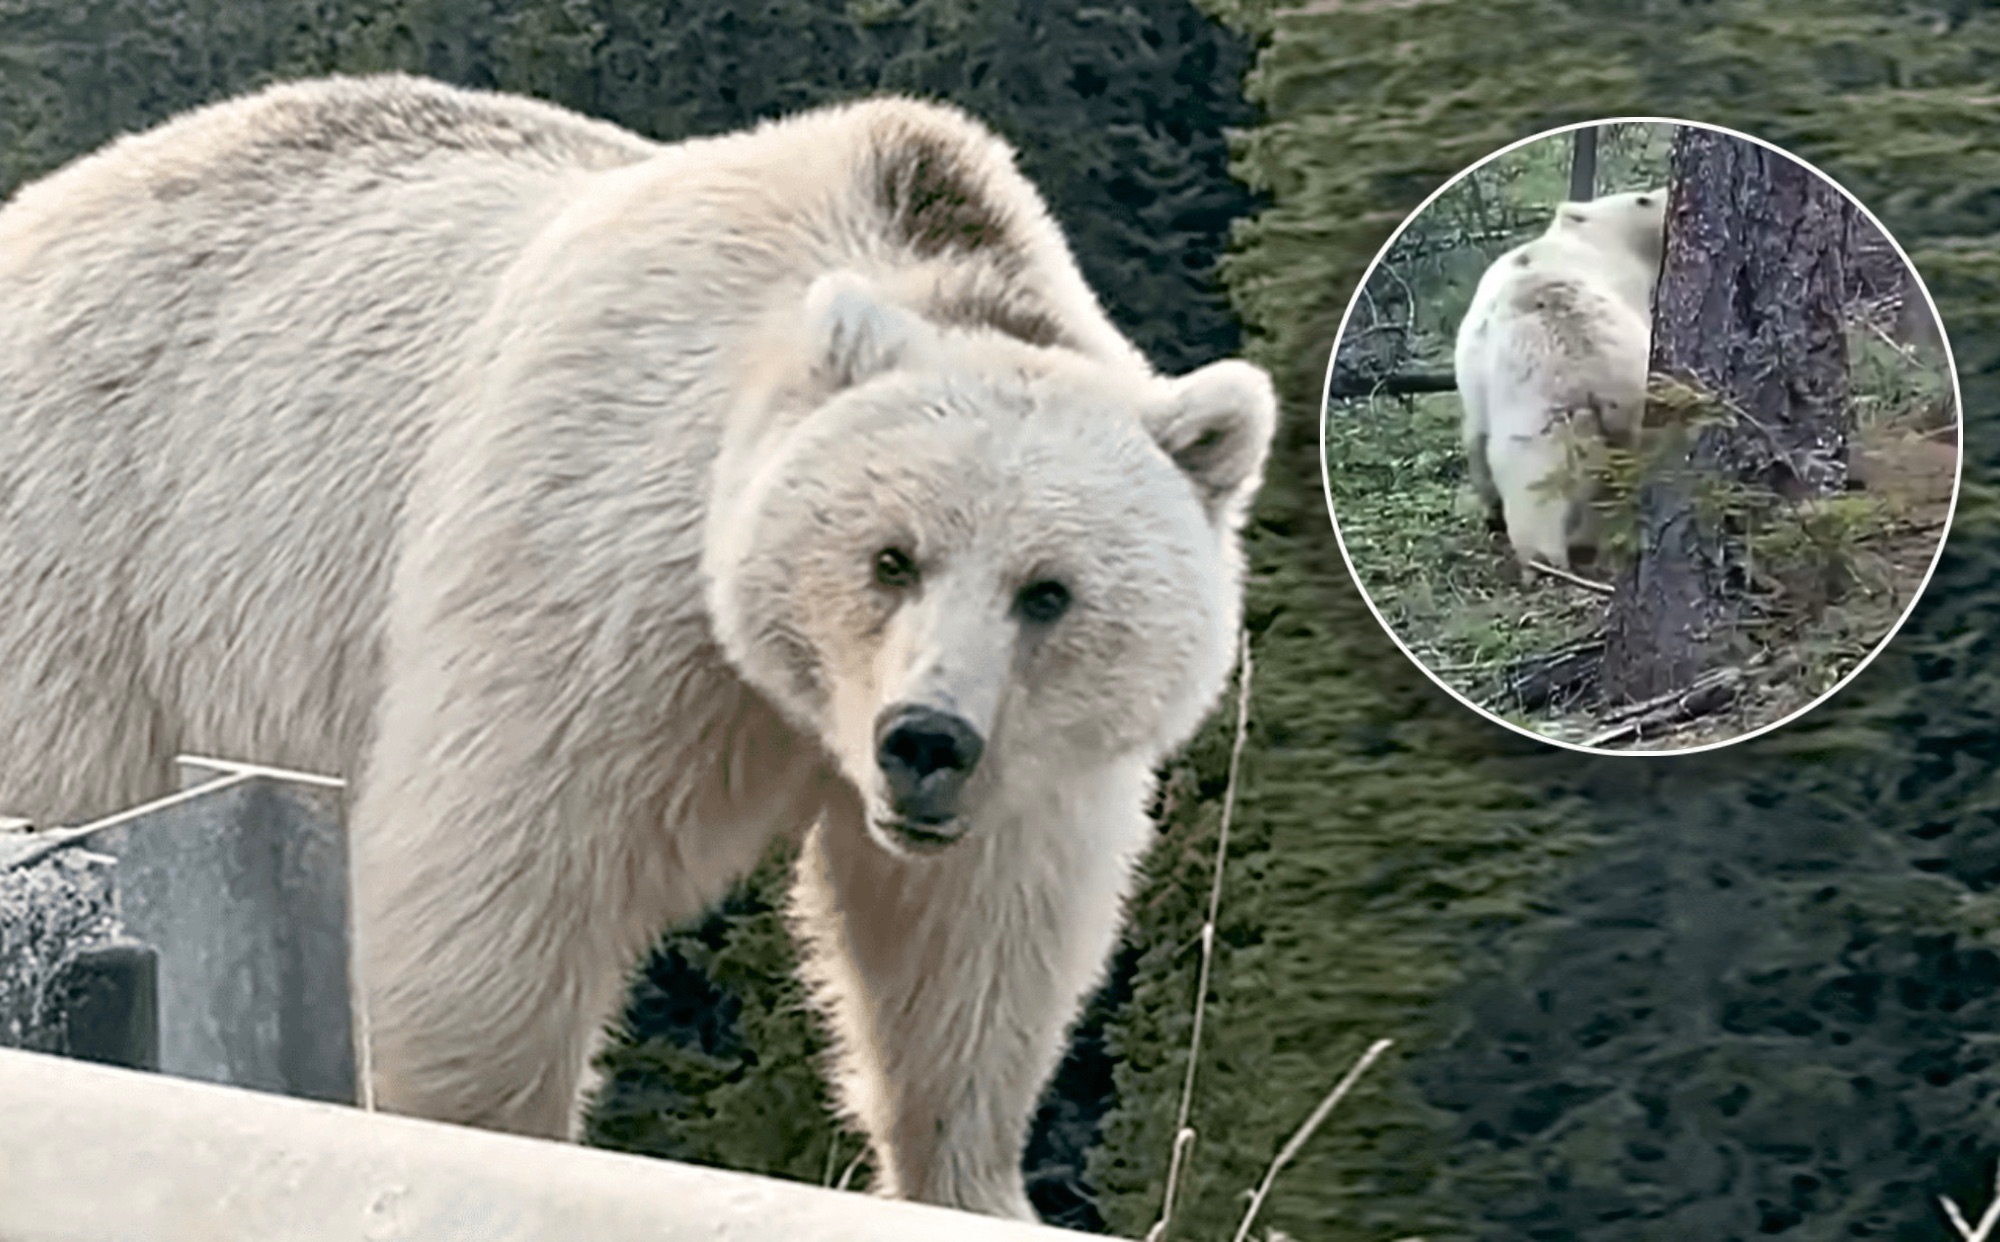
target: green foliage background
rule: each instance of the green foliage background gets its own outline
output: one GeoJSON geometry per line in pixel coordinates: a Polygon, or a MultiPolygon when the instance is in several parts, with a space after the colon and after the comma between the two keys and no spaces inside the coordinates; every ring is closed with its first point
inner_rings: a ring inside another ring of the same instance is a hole
{"type": "MultiPolygon", "coordinates": [[[[958,99],[1019,143],[1115,315],[1171,370],[1245,348],[1279,376],[1288,414],[1250,537],[1256,677],[1193,1120],[1198,1133],[1173,1237],[1224,1238],[1274,1151],[1372,1037],[1401,1042],[1282,1177],[1262,1219],[1291,1237],[1338,1242],[1394,1239],[1943,1238],[1935,1193],[1981,1202],[2000,1140],[1990,1039],[2000,982],[1991,896],[2000,882],[2000,682],[1992,662],[2000,561],[1987,485],[1999,451],[1989,414],[2000,372],[2000,147],[1991,142],[2000,16],[1984,4],[1765,0],[1404,0],[1394,3],[1146,0],[1076,6],[1016,0],[365,0],[0,0],[0,190],[170,112],[279,77],[396,67],[542,95],[662,138],[712,132],[788,109],[886,87],[958,99]],[[1589,760],[1522,741],[1462,711],[1401,658],[1366,612],[1332,542],[1320,490],[1316,414],[1327,354],[1351,289],[1395,224],[1445,178],[1498,146],[1551,124],[1616,115],[1678,116],[1735,126],[1785,145],[1844,181],[1907,245],[1940,301],[1965,378],[1972,494],[1928,600],[1907,632],[1835,703],[1783,732],[1708,757],[1589,760]]],[[[776,858],[713,918],[669,934],[639,981],[593,1129],[598,1142],[816,1181],[835,1180],[857,1147],[831,1123],[775,907],[784,861],[776,858]]],[[[1201,924],[1231,738],[1226,709],[1168,774],[1161,836],[1123,953],[1046,1104],[1029,1162],[1039,1203],[1069,1223],[1139,1236],[1156,1217],[1185,1056],[1201,924]]]]}
{"type": "MultiPolygon", "coordinates": [[[[1530,754],[1415,687],[1348,584],[1325,577],[1313,620],[1353,649],[1317,681],[1315,699],[1367,719],[1359,697],[1423,746],[1349,783],[1319,785],[1313,843],[1286,870],[1303,878],[1288,906],[1322,915],[1313,957],[1326,1001],[1288,996],[1234,1020],[1320,1032],[1316,1075],[1272,1065],[1257,1086],[1301,1115],[1347,1051],[1377,1033],[1403,1036],[1405,1058],[1307,1148],[1273,1200],[1272,1223],[1317,1238],[1945,1238],[1936,1192],[1982,1204],[2000,1137],[1988,1112],[1996,1083],[1985,1032],[1992,1028],[1995,692],[1990,646],[1996,560],[1985,484],[1993,467],[1995,171],[1984,137],[2000,23],[1985,6],[1949,13],[1901,3],[1420,3],[1234,6],[1229,15],[1262,41],[1248,91],[1266,115],[1238,151],[1238,169],[1272,205],[1240,230],[1226,273],[1258,356],[1302,408],[1314,397],[1348,292],[1396,223],[1447,177],[1490,150],[1552,124],[1614,116],[1679,116],[1737,127],[1787,146],[1844,182],[1906,243],[1941,304],[1964,375],[1972,489],[1929,597],[1906,632],[1832,704],[1782,732],[1710,755],[1660,760],[1530,754]],[[1506,832],[1565,864],[1515,873],[1474,865],[1498,917],[1470,918],[1460,890],[1412,927],[1350,935],[1350,911],[1423,909],[1471,818],[1446,810],[1414,833],[1397,812],[1426,804],[1444,782],[1490,781],[1539,811],[1494,811],[1506,832]],[[1315,865],[1332,843],[1387,865],[1315,865]]],[[[1350,732],[1299,763],[1329,773],[1351,754],[1350,732]]],[[[1256,1165],[1280,1134],[1241,1131],[1241,1167],[1256,1165]]],[[[1297,564],[1310,553],[1261,542],[1261,564],[1297,564]]],[[[1219,1192],[1206,1206],[1218,1224],[1237,1207],[1219,1192]]],[[[1121,1081],[1121,1118],[1147,1089],[1121,1081]]],[[[1266,522],[1294,503],[1274,492],[1266,522]]],[[[1266,668],[1300,666],[1267,649],[1266,668]]]]}

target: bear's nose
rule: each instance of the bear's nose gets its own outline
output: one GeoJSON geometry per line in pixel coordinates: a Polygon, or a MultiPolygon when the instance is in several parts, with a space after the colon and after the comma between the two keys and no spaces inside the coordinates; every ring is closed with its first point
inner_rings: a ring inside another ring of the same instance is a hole
{"type": "Polygon", "coordinates": [[[946,823],[957,815],[960,791],[978,762],[984,742],[968,722],[955,715],[925,706],[901,705],[884,710],[876,724],[877,760],[897,815],[916,823],[930,825],[946,823]]]}

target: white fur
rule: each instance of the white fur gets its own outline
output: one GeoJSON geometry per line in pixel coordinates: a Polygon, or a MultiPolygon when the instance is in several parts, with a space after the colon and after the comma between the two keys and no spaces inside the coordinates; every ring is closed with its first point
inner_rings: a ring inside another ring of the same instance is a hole
{"type": "Polygon", "coordinates": [[[825,110],[731,136],[664,147],[540,104],[386,77],[282,86],[127,139],[23,191],[0,217],[0,648],[0,807],[53,823],[95,815],[165,790],[176,751],[229,755],[349,776],[359,945],[379,1103],[399,1111],[541,1135],[572,1135],[594,1048],[633,964],[667,923],[699,913],[781,836],[807,833],[794,909],[815,993],[837,1036],[839,1095],[869,1136],[889,1192],[988,1212],[1028,1215],[1018,1165],[1029,1119],[1079,1003],[1101,973],[1149,827],[1142,811],[1154,766],[1196,728],[1226,681],[1242,588],[1237,529],[1259,480],[1275,408],[1263,373],[1227,362],[1175,381],[1156,376],[1102,314],[1010,150],[955,111],[894,99],[825,110]],[[885,704],[948,703],[985,736],[955,845],[915,855],[886,830],[870,725],[885,704]],[[911,547],[923,582],[898,594],[875,584],[870,559],[888,541],[911,547]],[[1043,625],[1014,610],[1023,583],[1048,578],[1071,589],[1070,612],[1043,625]]]}
{"type": "Polygon", "coordinates": [[[1454,367],[1463,407],[1462,436],[1474,493],[1481,507],[1501,510],[1515,555],[1567,568],[1572,547],[1595,544],[1591,479],[1604,443],[1630,445],[1642,417],[1650,341],[1651,300],[1662,257],[1666,192],[1656,189],[1561,205],[1544,235],[1505,253],[1487,269],[1459,326],[1454,367]]]}

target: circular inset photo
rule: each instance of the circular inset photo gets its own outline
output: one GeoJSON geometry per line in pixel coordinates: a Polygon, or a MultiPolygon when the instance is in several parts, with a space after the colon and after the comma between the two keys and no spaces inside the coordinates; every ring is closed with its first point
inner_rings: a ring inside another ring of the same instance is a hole
{"type": "Polygon", "coordinates": [[[1960,473],[1960,401],[1948,343],[1928,293],[1906,255],[1868,210],[1817,169],[1756,138],[1697,123],[1639,117],[1566,128],[1518,142],[1457,175],[1405,221],[1371,265],[1344,318],[1327,374],[1322,449],[1328,504],[1347,563],[1384,628],[1435,681],[1478,711],[1525,734],[1588,752],[1660,754],[1710,749],[1780,726],[1829,696],[1869,662],[1902,624],[1928,581],[1951,521],[1960,473]]]}

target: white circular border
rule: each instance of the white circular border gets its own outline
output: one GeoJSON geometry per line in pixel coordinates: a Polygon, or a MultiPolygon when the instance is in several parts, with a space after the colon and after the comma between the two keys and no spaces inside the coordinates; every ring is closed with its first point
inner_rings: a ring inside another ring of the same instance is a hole
{"type": "Polygon", "coordinates": [[[1962,490],[1966,441],[1962,387],[1947,329],[1922,275],[1896,238],[1856,196],[1814,164],[1767,141],[1723,126],[1668,117],[1630,116],[1567,124],[1520,139],[1486,155],[1446,180],[1405,217],[1369,263],[1343,312],[1322,383],[1319,436],[1323,494],[1337,544],[1352,578],[1371,614],[1404,656],[1445,692],[1484,718],[1534,741],[1584,754],[1634,758],[1668,758],[1698,754],[1742,743],[1783,727],[1828,702],[1873,662],[1901,631],[1928,590],[1950,536],[1962,490]],[[1763,147],[1806,168],[1840,192],[1889,242],[1922,293],[1936,325],[1950,375],[1957,439],[1953,491],[1945,522],[1925,576],[1898,621],[1854,668],[1824,693],[1788,715],[1735,737],[1678,750],[1623,750],[1588,746],[1541,734],[1498,716],[1468,698],[1418,659],[1380,613],[1347,547],[1334,508],[1327,451],[1331,383],[1339,345],[1372,275],[1409,226],[1449,189],[1487,164],[1526,145],[1582,129],[1634,122],[1696,128],[1721,133],[1763,147]]]}

